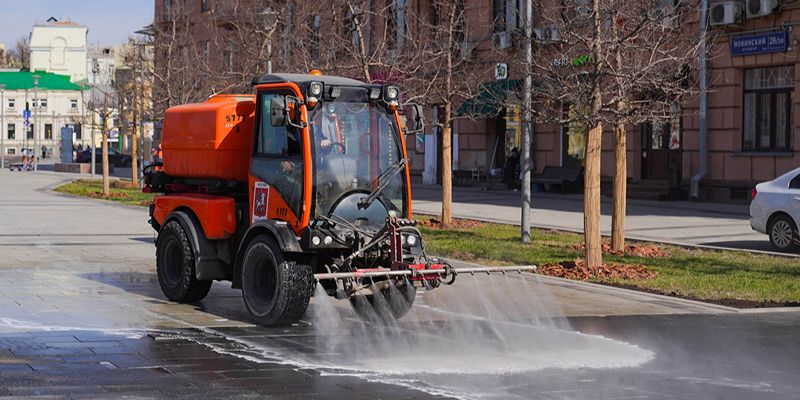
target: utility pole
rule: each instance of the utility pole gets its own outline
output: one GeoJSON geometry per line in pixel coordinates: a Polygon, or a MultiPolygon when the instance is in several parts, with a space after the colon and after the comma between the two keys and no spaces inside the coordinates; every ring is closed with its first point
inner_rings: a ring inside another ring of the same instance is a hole
{"type": "Polygon", "coordinates": [[[531,190],[531,156],[530,152],[531,144],[531,126],[532,114],[531,110],[532,102],[531,96],[532,86],[531,66],[532,62],[532,28],[533,21],[532,14],[532,0],[526,0],[526,24],[525,28],[526,40],[526,69],[524,95],[524,102],[523,135],[521,156],[522,160],[521,165],[523,174],[522,179],[521,237],[523,243],[531,243],[530,222],[531,190]]]}
{"type": "Polygon", "coordinates": [[[35,74],[31,77],[33,78],[34,94],[34,100],[33,123],[33,139],[34,171],[38,171],[38,166],[40,154],[39,153],[37,135],[38,137],[38,132],[36,128],[36,123],[38,120],[38,110],[41,106],[41,101],[38,97],[38,81],[41,76],[35,74]]]}
{"type": "MultiPolygon", "coordinates": [[[[91,176],[94,177],[96,173],[96,156],[95,133],[95,127],[96,121],[94,113],[94,109],[91,115],[92,121],[91,144],[91,176]]],[[[92,58],[92,81],[93,81],[90,92],[90,102],[94,103],[95,99],[94,100],[97,73],[99,72],[99,66],[96,58],[92,58]]]]}
{"type": "Polygon", "coordinates": [[[0,84],[0,169],[5,167],[4,154],[5,156],[4,139],[6,135],[5,131],[4,116],[5,105],[4,100],[4,92],[6,85],[1,83],[0,84]]]}

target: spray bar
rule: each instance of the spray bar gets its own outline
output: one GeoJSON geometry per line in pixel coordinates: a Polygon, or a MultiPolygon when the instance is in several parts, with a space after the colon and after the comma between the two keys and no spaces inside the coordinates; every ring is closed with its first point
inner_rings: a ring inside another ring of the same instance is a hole
{"type": "Polygon", "coordinates": [[[468,273],[472,274],[477,273],[498,273],[515,272],[536,271],[537,266],[533,265],[528,265],[524,266],[488,267],[477,267],[455,268],[442,269],[400,270],[375,271],[353,272],[321,273],[313,275],[317,281],[323,280],[361,278],[396,276],[404,276],[437,275],[446,276],[450,274],[457,275],[463,273],[468,273]]]}

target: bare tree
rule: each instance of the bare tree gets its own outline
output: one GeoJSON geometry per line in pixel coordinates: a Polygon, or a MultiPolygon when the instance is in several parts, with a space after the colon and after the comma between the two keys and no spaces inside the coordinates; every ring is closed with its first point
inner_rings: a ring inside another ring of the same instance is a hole
{"type": "Polygon", "coordinates": [[[429,14],[417,15],[414,21],[416,35],[409,35],[406,45],[413,46],[413,54],[417,54],[419,67],[407,81],[409,89],[419,102],[429,105],[436,106],[440,109],[439,121],[433,121],[440,128],[442,146],[440,155],[442,170],[442,223],[446,225],[452,223],[452,147],[453,127],[456,120],[460,118],[470,118],[478,116],[468,113],[462,116],[457,113],[456,107],[465,100],[475,97],[482,87],[477,82],[482,82],[488,74],[487,67],[478,61],[476,43],[483,38],[476,37],[467,19],[468,7],[463,0],[433,0],[429,14]]]}
{"type": "Polygon", "coordinates": [[[30,44],[28,35],[18,38],[12,47],[6,51],[6,54],[2,57],[0,57],[0,66],[12,68],[26,68],[29,66],[30,56],[30,44]]]}
{"type": "Polygon", "coordinates": [[[111,88],[103,88],[99,86],[94,86],[90,95],[86,107],[91,113],[93,123],[99,121],[102,142],[101,146],[102,150],[102,173],[103,195],[107,197],[110,193],[109,162],[108,155],[108,139],[110,124],[113,117],[117,112],[116,108],[114,107],[117,103],[116,95],[111,88]]]}
{"type": "MultiPolygon", "coordinates": [[[[616,140],[615,191],[615,223],[619,239],[623,234],[625,169],[625,125],[648,120],[667,118],[672,109],[669,105],[678,103],[690,92],[683,78],[689,74],[689,62],[695,54],[696,45],[676,28],[670,28],[672,19],[692,15],[689,11],[697,9],[692,1],[676,3],[657,0],[631,1],[565,0],[557,7],[545,8],[542,0],[536,9],[546,10],[540,16],[540,33],[532,67],[536,78],[534,116],[538,121],[566,125],[575,148],[570,150],[584,162],[584,228],[587,266],[596,267],[602,263],[600,224],[600,171],[601,143],[604,123],[614,127],[616,140]],[[654,14],[653,10],[666,9],[668,13],[654,14]]],[[[621,248],[621,239],[614,244],[621,248]]]]}

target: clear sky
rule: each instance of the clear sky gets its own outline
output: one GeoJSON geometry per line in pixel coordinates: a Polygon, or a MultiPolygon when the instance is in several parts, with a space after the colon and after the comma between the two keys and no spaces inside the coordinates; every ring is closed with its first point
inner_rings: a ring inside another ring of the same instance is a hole
{"type": "Polygon", "coordinates": [[[29,35],[33,25],[37,22],[44,22],[51,16],[61,20],[70,19],[89,28],[89,45],[111,45],[124,43],[129,35],[152,22],[154,11],[154,0],[0,0],[0,41],[11,48],[18,38],[29,35]]]}

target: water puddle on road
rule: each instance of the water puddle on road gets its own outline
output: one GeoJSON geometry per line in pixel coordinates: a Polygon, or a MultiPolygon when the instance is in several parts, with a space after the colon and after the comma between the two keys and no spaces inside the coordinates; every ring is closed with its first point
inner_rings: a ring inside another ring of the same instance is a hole
{"type": "Polygon", "coordinates": [[[484,276],[467,276],[459,277],[458,286],[446,287],[417,294],[414,307],[408,315],[399,321],[365,322],[351,310],[347,301],[336,300],[326,295],[319,285],[307,317],[314,333],[290,339],[297,345],[271,349],[257,340],[238,341],[268,357],[270,362],[280,362],[318,370],[324,374],[358,376],[370,381],[396,384],[435,394],[460,398],[489,399],[528,398],[531,394],[516,394],[508,388],[539,374],[556,370],[580,371],[637,367],[655,359],[655,353],[634,345],[599,336],[583,334],[572,329],[536,277],[484,276]]]}

